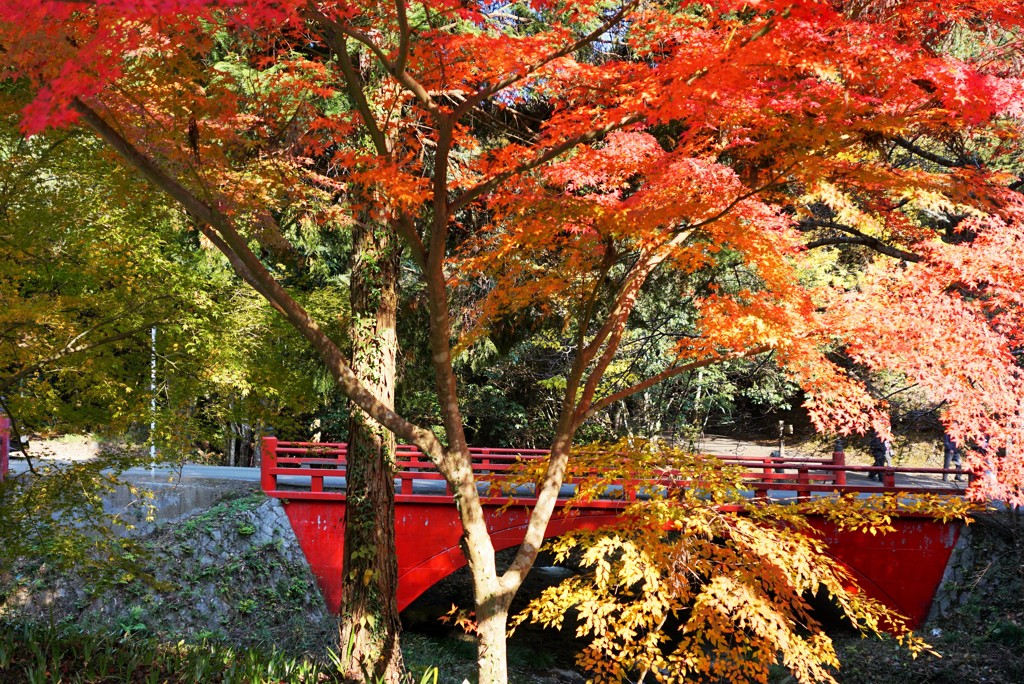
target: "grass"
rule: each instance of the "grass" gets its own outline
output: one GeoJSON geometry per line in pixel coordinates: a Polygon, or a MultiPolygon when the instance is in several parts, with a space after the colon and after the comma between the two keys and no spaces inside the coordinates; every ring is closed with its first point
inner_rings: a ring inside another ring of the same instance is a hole
{"type": "Polygon", "coordinates": [[[474,640],[467,635],[458,634],[444,638],[437,638],[413,632],[403,632],[401,639],[405,664],[414,677],[421,678],[428,677],[433,667],[439,671],[438,684],[461,684],[465,680],[474,680],[476,673],[476,645],[474,640]]]}
{"type": "MultiPolygon", "coordinates": [[[[328,684],[345,681],[339,674],[341,662],[335,653],[328,651],[322,660],[308,655],[295,657],[275,650],[233,648],[214,638],[191,643],[181,641],[170,643],[130,631],[104,633],[87,631],[74,626],[24,621],[0,620],[0,684],[121,684],[328,684]]],[[[440,641],[409,634],[402,647],[410,672],[409,684],[438,684],[451,681],[460,683],[475,670],[475,644],[451,639],[440,641]],[[449,677],[438,677],[439,664],[448,670],[449,677]]]]}
{"type": "MultiPolygon", "coordinates": [[[[407,667],[417,683],[422,681],[433,682],[430,672],[436,668],[438,673],[437,684],[461,684],[465,681],[475,682],[477,674],[477,644],[474,636],[456,631],[452,631],[444,636],[429,636],[418,632],[404,631],[401,638],[403,654],[407,667]]],[[[541,677],[538,673],[557,666],[556,657],[550,652],[545,650],[536,643],[519,643],[514,639],[508,643],[509,682],[532,682],[541,677]]],[[[562,663],[563,667],[572,667],[572,663],[562,663]]]]}
{"type": "Polygon", "coordinates": [[[95,684],[119,682],[138,684],[254,684],[276,682],[299,684],[343,681],[328,665],[307,657],[291,657],[272,650],[237,650],[224,645],[203,641],[194,644],[161,642],[154,639],[124,634],[86,632],[73,627],[26,622],[0,622],[0,682],[25,682],[29,684],[95,684]]]}

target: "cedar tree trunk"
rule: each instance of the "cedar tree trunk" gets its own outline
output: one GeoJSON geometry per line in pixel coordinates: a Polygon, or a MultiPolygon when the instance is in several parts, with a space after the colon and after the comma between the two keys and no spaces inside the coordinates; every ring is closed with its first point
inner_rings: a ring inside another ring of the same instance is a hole
{"type": "MultiPolygon", "coordinates": [[[[350,681],[397,684],[405,671],[399,646],[400,624],[396,598],[398,578],[395,551],[395,523],[394,508],[395,436],[352,403],[347,464],[347,495],[340,646],[346,657],[346,678],[350,681]]],[[[398,260],[399,252],[394,235],[385,227],[362,224],[353,228],[353,261],[350,292],[352,315],[352,369],[365,386],[383,403],[392,409],[394,404],[397,345],[396,326],[398,260]]]]}

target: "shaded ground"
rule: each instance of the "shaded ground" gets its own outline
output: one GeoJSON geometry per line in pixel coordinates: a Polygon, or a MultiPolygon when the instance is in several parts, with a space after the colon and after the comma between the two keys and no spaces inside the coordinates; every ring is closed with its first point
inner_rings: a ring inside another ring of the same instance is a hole
{"type": "MultiPolygon", "coordinates": [[[[90,436],[83,436],[73,435],[52,439],[32,439],[28,446],[28,455],[34,459],[47,459],[52,458],[64,461],[79,461],[94,458],[98,453],[101,445],[99,441],[90,436]]],[[[16,452],[11,455],[16,459],[23,455],[16,452]]]]}

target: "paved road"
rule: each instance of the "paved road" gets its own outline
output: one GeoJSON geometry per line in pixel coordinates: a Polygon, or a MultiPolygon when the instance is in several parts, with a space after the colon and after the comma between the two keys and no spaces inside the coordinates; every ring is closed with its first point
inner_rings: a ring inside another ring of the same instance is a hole
{"type": "MultiPolygon", "coordinates": [[[[182,467],[174,467],[161,464],[153,468],[137,467],[126,470],[123,474],[135,481],[143,482],[147,481],[164,483],[179,479],[211,479],[259,482],[260,476],[259,468],[249,468],[187,464],[182,467]]],[[[28,468],[26,460],[16,457],[11,459],[10,470],[16,474],[26,472],[28,468]]],[[[65,460],[58,457],[34,462],[45,464],[66,465],[76,461],[65,460]]]]}

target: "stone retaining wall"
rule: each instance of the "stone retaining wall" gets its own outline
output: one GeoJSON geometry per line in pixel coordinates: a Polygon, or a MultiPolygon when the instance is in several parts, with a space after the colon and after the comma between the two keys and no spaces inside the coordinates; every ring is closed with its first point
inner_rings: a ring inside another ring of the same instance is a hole
{"type": "Polygon", "coordinates": [[[207,510],[178,521],[161,523],[156,530],[135,538],[139,546],[138,573],[120,578],[111,586],[100,590],[74,577],[55,577],[43,566],[27,567],[18,576],[18,583],[0,605],[0,612],[10,615],[20,613],[44,620],[63,620],[87,628],[192,639],[221,639],[238,646],[272,647],[292,651],[316,650],[335,639],[336,619],[328,615],[322,598],[280,502],[257,493],[243,492],[241,496],[236,492],[207,510]]]}
{"type": "Polygon", "coordinates": [[[962,525],[958,541],[953,550],[933,602],[928,618],[929,622],[950,616],[960,604],[966,580],[974,568],[975,556],[973,545],[973,531],[969,525],[962,525]]]}

